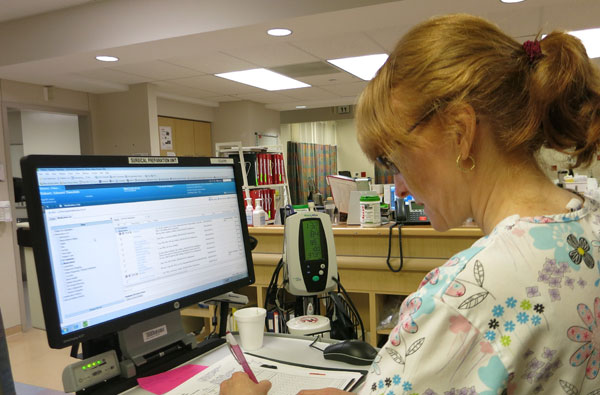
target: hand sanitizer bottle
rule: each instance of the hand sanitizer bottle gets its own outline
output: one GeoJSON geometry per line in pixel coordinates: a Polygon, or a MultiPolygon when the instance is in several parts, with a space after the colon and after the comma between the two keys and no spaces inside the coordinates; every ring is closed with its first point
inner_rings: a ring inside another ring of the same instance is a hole
{"type": "Polygon", "coordinates": [[[246,206],[245,211],[247,223],[248,226],[253,226],[253,213],[252,198],[247,198],[245,199],[246,203],[246,206]]]}
{"type": "Polygon", "coordinates": [[[258,198],[254,201],[256,202],[256,206],[253,212],[253,225],[254,227],[265,226],[266,224],[266,212],[263,210],[262,205],[262,198],[258,198]]]}

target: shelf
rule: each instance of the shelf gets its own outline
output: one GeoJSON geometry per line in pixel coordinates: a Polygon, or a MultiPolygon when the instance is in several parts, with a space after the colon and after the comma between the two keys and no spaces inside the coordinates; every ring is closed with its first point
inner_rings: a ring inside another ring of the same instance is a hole
{"type": "MultiPolygon", "coordinates": [[[[245,164],[244,156],[250,153],[262,153],[275,154],[269,161],[261,162],[263,166],[259,166],[258,158],[254,158],[254,164],[250,164],[250,169],[246,168],[246,171],[242,171],[242,176],[243,182],[242,187],[246,197],[257,194],[253,190],[270,189],[275,191],[274,208],[275,212],[290,203],[290,194],[289,187],[286,176],[286,162],[285,153],[282,146],[253,146],[245,147],[239,142],[215,143],[215,152],[217,157],[227,154],[234,154],[239,157],[239,163],[245,164]],[[253,182],[254,184],[259,178],[264,181],[275,181],[280,180],[279,173],[275,170],[282,170],[284,183],[257,185],[248,185],[248,178],[251,173],[253,182]],[[267,179],[264,175],[267,171],[275,177],[267,179]],[[263,172],[262,176],[259,174],[261,170],[263,172]]],[[[266,223],[274,223],[272,219],[266,223]]],[[[253,157],[259,155],[252,155],[253,157]]]]}
{"type": "MultiPolygon", "coordinates": [[[[246,153],[247,152],[266,152],[264,153],[272,152],[281,152],[277,150],[273,151],[273,148],[265,146],[252,146],[250,147],[242,147],[242,152],[246,153]]],[[[218,150],[222,153],[237,153],[239,152],[239,148],[222,148],[218,150]]]]}
{"type": "Polygon", "coordinates": [[[244,188],[253,189],[274,188],[280,187],[284,187],[287,185],[284,183],[280,183],[282,184],[273,184],[263,185],[259,185],[253,186],[255,185],[249,185],[244,188]]]}

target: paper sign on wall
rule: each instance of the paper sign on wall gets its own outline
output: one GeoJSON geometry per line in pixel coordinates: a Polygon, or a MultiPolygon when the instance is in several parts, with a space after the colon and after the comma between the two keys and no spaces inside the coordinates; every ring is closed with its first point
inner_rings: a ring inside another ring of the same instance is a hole
{"type": "Polygon", "coordinates": [[[171,150],[173,149],[172,128],[169,126],[159,126],[160,144],[160,149],[163,150],[171,150]]]}
{"type": "Polygon", "coordinates": [[[0,201],[0,222],[11,222],[12,220],[11,210],[11,206],[9,201],[0,201]]]}

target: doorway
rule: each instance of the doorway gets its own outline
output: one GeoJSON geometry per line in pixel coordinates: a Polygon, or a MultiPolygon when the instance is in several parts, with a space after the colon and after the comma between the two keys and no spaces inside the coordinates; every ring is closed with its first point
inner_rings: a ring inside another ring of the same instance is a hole
{"type": "Polygon", "coordinates": [[[41,302],[33,253],[30,242],[26,205],[22,190],[22,178],[20,164],[20,159],[24,156],[34,154],[44,154],[57,155],[61,154],[80,155],[84,152],[81,145],[92,139],[87,138],[88,128],[88,115],[84,115],[14,108],[7,107],[6,111],[9,141],[9,159],[15,199],[15,208],[21,267],[21,275],[23,290],[22,311],[26,315],[22,319],[22,326],[25,331],[31,327],[45,329],[41,302]]]}

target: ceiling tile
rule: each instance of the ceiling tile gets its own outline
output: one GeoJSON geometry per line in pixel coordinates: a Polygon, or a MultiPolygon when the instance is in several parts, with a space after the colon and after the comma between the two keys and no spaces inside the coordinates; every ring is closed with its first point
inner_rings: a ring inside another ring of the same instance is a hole
{"type": "Polygon", "coordinates": [[[294,99],[299,100],[311,100],[332,99],[337,98],[340,96],[333,93],[317,87],[311,87],[309,88],[295,89],[278,91],[283,94],[294,99]]]}
{"type": "Polygon", "coordinates": [[[362,82],[359,82],[347,84],[332,85],[328,85],[322,88],[323,89],[340,96],[351,96],[355,95],[358,96],[364,89],[368,84],[367,80],[362,82]]]}
{"type": "Polygon", "coordinates": [[[316,39],[294,41],[293,45],[321,59],[331,59],[380,53],[384,52],[384,49],[377,44],[362,33],[357,32],[355,33],[349,33],[341,35],[326,36],[316,39]]]}
{"type": "Polygon", "coordinates": [[[116,65],[108,68],[146,77],[152,81],[174,79],[194,76],[199,74],[199,72],[188,68],[179,66],[158,60],[146,62],[120,65],[116,65]]]}
{"type": "Polygon", "coordinates": [[[169,81],[175,84],[187,86],[209,91],[216,92],[218,94],[227,95],[249,93],[253,93],[264,92],[264,90],[247,85],[235,82],[222,78],[210,75],[206,75],[203,76],[179,79],[169,81]]]}
{"type": "Polygon", "coordinates": [[[318,75],[306,77],[298,78],[299,80],[308,84],[312,86],[322,86],[346,83],[360,82],[362,80],[344,71],[340,71],[339,73],[322,75],[318,75]]]}
{"type": "Polygon", "coordinates": [[[257,93],[241,94],[236,96],[242,99],[266,104],[281,103],[285,103],[293,101],[294,99],[276,92],[260,92],[262,93],[257,93]]]}
{"type": "Polygon", "coordinates": [[[173,83],[170,81],[157,81],[152,83],[157,86],[159,90],[168,93],[192,97],[193,98],[204,99],[215,96],[219,94],[218,92],[208,91],[193,87],[185,86],[173,83]]]}
{"type": "Polygon", "coordinates": [[[293,64],[313,62],[320,59],[286,43],[274,43],[260,46],[249,46],[235,49],[235,56],[239,58],[255,64],[261,67],[270,67],[293,64]]]}
{"type": "Polygon", "coordinates": [[[143,83],[148,81],[148,78],[142,76],[124,72],[122,71],[106,68],[98,68],[100,69],[87,70],[77,73],[78,74],[89,78],[112,82],[126,84],[130,85],[131,84],[143,83]]]}
{"type": "Polygon", "coordinates": [[[206,52],[208,53],[195,54],[191,56],[187,56],[164,59],[165,62],[177,65],[202,72],[208,74],[212,74],[237,71],[255,68],[258,67],[256,65],[237,58],[220,52],[206,52]]]}

